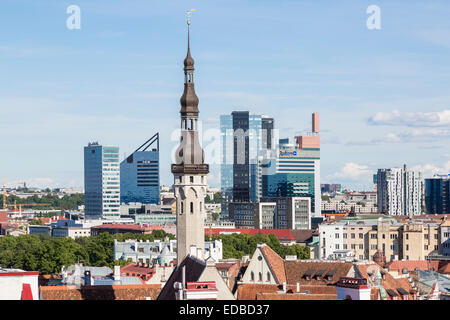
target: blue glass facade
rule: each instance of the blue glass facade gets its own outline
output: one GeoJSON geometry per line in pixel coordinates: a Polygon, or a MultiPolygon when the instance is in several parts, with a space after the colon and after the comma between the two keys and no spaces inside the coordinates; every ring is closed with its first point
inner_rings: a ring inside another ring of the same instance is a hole
{"type": "Polygon", "coordinates": [[[221,166],[221,174],[222,218],[226,220],[229,215],[228,202],[259,202],[261,186],[261,177],[259,171],[258,156],[264,146],[266,148],[271,148],[272,142],[273,119],[260,115],[251,114],[247,111],[236,111],[229,115],[220,115],[222,161],[221,166]]]}
{"type": "Polygon", "coordinates": [[[119,158],[119,147],[102,146],[97,143],[91,143],[84,148],[84,165],[85,199],[85,215],[87,219],[108,218],[112,219],[120,217],[120,181],[119,158]]]}
{"type": "Polygon", "coordinates": [[[159,204],[160,175],[159,174],[159,151],[153,150],[155,151],[139,151],[135,152],[126,159],[120,164],[120,171],[121,175],[120,180],[121,194],[120,198],[122,203],[139,202],[145,204],[159,204]]]}
{"type": "Polygon", "coordinates": [[[425,179],[425,194],[426,214],[443,214],[450,213],[450,178],[433,178],[429,179],[425,179]]]}
{"type": "Polygon", "coordinates": [[[294,145],[290,145],[284,139],[280,141],[280,148],[278,151],[278,157],[269,160],[266,164],[262,165],[263,169],[262,182],[262,197],[309,197],[311,200],[311,212],[316,216],[321,216],[320,201],[321,197],[320,186],[320,149],[315,150],[305,149],[298,149],[294,145]]]}

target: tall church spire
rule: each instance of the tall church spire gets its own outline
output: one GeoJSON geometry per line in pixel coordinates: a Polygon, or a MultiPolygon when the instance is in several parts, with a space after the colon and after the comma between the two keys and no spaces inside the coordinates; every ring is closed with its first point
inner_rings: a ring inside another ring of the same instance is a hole
{"type": "Polygon", "coordinates": [[[184,60],[184,70],[185,76],[184,87],[184,91],[182,96],[180,99],[181,108],[180,112],[182,116],[187,117],[193,117],[197,118],[199,113],[198,106],[199,100],[195,92],[194,83],[194,60],[191,55],[190,48],[190,22],[188,19],[187,23],[188,27],[188,37],[187,54],[184,60]]]}
{"type": "Polygon", "coordinates": [[[207,188],[206,177],[209,171],[209,166],[204,161],[204,152],[199,142],[198,125],[198,116],[199,112],[198,107],[199,100],[195,93],[194,86],[194,60],[191,55],[190,50],[190,22],[188,19],[188,36],[187,53],[184,63],[184,71],[185,77],[183,94],[180,100],[181,108],[180,112],[181,118],[181,131],[180,144],[175,153],[175,163],[171,165],[171,170],[174,176],[174,191],[177,201],[176,205],[177,217],[177,261],[178,265],[183,261],[186,256],[190,254],[202,259],[202,253],[204,249],[204,221],[205,217],[204,202],[207,188]]]}

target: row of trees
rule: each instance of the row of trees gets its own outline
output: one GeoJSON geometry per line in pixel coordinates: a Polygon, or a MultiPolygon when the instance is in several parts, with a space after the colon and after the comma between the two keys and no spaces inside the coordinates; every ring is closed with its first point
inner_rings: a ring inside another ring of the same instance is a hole
{"type": "MultiPolygon", "coordinates": [[[[78,208],[78,206],[84,204],[84,194],[80,193],[76,193],[78,194],[65,195],[61,198],[57,195],[52,195],[50,194],[41,196],[35,195],[31,196],[27,198],[20,198],[14,195],[9,195],[6,200],[6,203],[10,205],[10,208],[16,201],[16,204],[47,203],[51,205],[47,206],[37,206],[34,208],[44,209],[53,209],[70,210],[74,210],[78,208]]],[[[32,208],[34,207],[26,207],[28,208],[32,208]]]]}
{"type": "MultiPolygon", "coordinates": [[[[108,233],[103,233],[97,236],[76,238],[78,239],[53,237],[38,235],[5,236],[0,238],[0,267],[15,268],[31,271],[37,271],[41,274],[59,273],[62,266],[68,266],[79,262],[91,266],[107,266],[111,268],[115,265],[125,265],[128,261],[113,261],[114,238],[120,241],[131,239],[146,241],[162,240],[166,237],[174,240],[173,234],[168,234],[161,230],[155,230],[150,234],[135,234],[129,233],[112,235],[108,233]]],[[[262,242],[268,245],[283,258],[287,255],[296,255],[300,259],[309,259],[310,251],[308,247],[297,245],[283,246],[275,235],[260,235],[250,236],[246,234],[214,235],[212,239],[222,239],[223,245],[223,258],[240,258],[244,255],[252,255],[258,243],[262,242]]]]}
{"type": "Polygon", "coordinates": [[[245,255],[250,255],[250,258],[256,249],[258,243],[265,243],[279,255],[283,258],[287,255],[297,255],[298,259],[310,259],[310,248],[296,244],[292,245],[285,245],[281,244],[278,238],[274,235],[257,234],[253,236],[244,233],[240,234],[227,234],[216,236],[212,236],[212,240],[221,239],[223,244],[223,259],[232,258],[241,258],[245,255]]]}
{"type": "Polygon", "coordinates": [[[123,241],[127,239],[146,240],[153,241],[157,239],[163,240],[166,236],[173,239],[173,235],[167,234],[162,230],[155,230],[150,234],[135,234],[129,233],[112,235],[108,233],[103,233],[97,236],[91,237],[82,237],[77,239],[53,237],[41,235],[30,235],[12,236],[8,235],[0,238],[0,267],[15,268],[31,271],[39,271],[40,274],[46,274],[59,273],[62,266],[67,266],[72,265],[79,261],[85,265],[94,266],[108,266],[112,268],[115,265],[123,265],[127,261],[114,261],[113,252],[114,240],[123,241]]]}

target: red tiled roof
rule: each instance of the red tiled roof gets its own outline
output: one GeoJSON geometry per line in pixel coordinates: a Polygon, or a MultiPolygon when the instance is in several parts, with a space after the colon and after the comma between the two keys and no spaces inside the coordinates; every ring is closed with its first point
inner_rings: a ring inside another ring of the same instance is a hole
{"type": "Polygon", "coordinates": [[[268,263],[271,270],[275,277],[277,282],[281,284],[282,283],[286,281],[286,276],[285,271],[284,260],[266,244],[263,244],[260,248],[264,255],[268,263]]]}
{"type": "MultiPolygon", "coordinates": [[[[382,280],[382,285],[385,290],[392,290],[398,294],[399,300],[403,299],[402,295],[399,293],[397,289],[401,288],[410,293],[408,299],[412,300],[414,295],[410,292],[414,291],[408,279],[406,278],[396,278],[392,277],[389,273],[385,272],[385,279],[382,280]]],[[[382,273],[382,269],[376,264],[367,264],[365,265],[356,265],[356,267],[364,279],[369,279],[369,273],[367,272],[374,273],[378,267],[382,273]]],[[[374,292],[371,293],[374,294],[374,292]]]]}
{"type": "Polygon", "coordinates": [[[157,298],[161,289],[161,284],[142,284],[140,285],[123,285],[101,286],[82,286],[79,290],[74,286],[41,286],[41,292],[42,300],[145,300],[149,296],[153,301],[157,298]]]}
{"type": "Polygon", "coordinates": [[[313,285],[300,286],[300,292],[296,293],[296,286],[286,286],[286,293],[278,293],[278,291],[282,290],[283,285],[259,284],[242,284],[238,289],[238,300],[337,300],[337,290],[335,286],[313,285]],[[316,297],[322,297],[322,299],[316,299],[316,297]]]}
{"type": "Polygon", "coordinates": [[[205,228],[205,234],[208,235],[212,234],[213,235],[227,234],[238,233],[238,234],[243,233],[253,236],[257,234],[261,234],[268,235],[272,234],[276,236],[280,241],[294,241],[296,240],[292,233],[291,229],[243,229],[221,228],[205,228]]]}
{"type": "Polygon", "coordinates": [[[400,260],[395,260],[387,264],[389,271],[397,271],[401,273],[403,269],[407,269],[409,271],[413,271],[417,268],[421,270],[428,270],[431,265],[427,260],[406,260],[404,261],[400,260]]]}
{"type": "Polygon", "coordinates": [[[162,226],[157,225],[147,226],[142,226],[138,224],[102,224],[104,225],[100,225],[92,227],[91,229],[106,229],[110,230],[111,229],[132,230],[141,231],[158,230],[162,229],[162,226]]]}
{"type": "Polygon", "coordinates": [[[342,262],[337,262],[303,261],[298,260],[296,261],[285,261],[285,270],[287,283],[293,285],[298,282],[302,285],[333,285],[337,283],[341,277],[347,276],[352,266],[352,263],[342,262]],[[325,275],[329,272],[334,272],[332,279],[328,281],[325,275]],[[305,273],[309,270],[312,272],[310,280],[306,280],[305,273]],[[322,273],[320,279],[317,279],[315,275],[319,270],[322,273]]]}
{"type": "Polygon", "coordinates": [[[256,300],[338,300],[337,295],[319,294],[313,294],[291,293],[258,293],[256,296],[256,300]]]}

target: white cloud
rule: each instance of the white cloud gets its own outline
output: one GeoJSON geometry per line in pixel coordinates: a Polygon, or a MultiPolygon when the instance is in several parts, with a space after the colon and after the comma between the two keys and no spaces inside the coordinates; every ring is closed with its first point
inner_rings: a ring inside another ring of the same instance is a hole
{"type": "Polygon", "coordinates": [[[413,166],[409,169],[422,172],[423,177],[425,178],[429,178],[433,177],[434,174],[449,174],[450,172],[450,161],[445,162],[442,167],[437,166],[433,164],[427,164],[413,166]]]}
{"type": "Polygon", "coordinates": [[[330,176],[333,178],[340,178],[352,180],[357,180],[361,178],[363,176],[367,176],[371,174],[371,171],[367,165],[362,165],[352,162],[348,162],[339,171],[332,175],[330,176]]]}
{"type": "Polygon", "coordinates": [[[372,116],[368,119],[368,123],[372,125],[388,125],[399,126],[422,127],[433,127],[450,126],[450,109],[439,112],[401,112],[397,110],[393,110],[392,112],[379,112],[372,116]]]}

